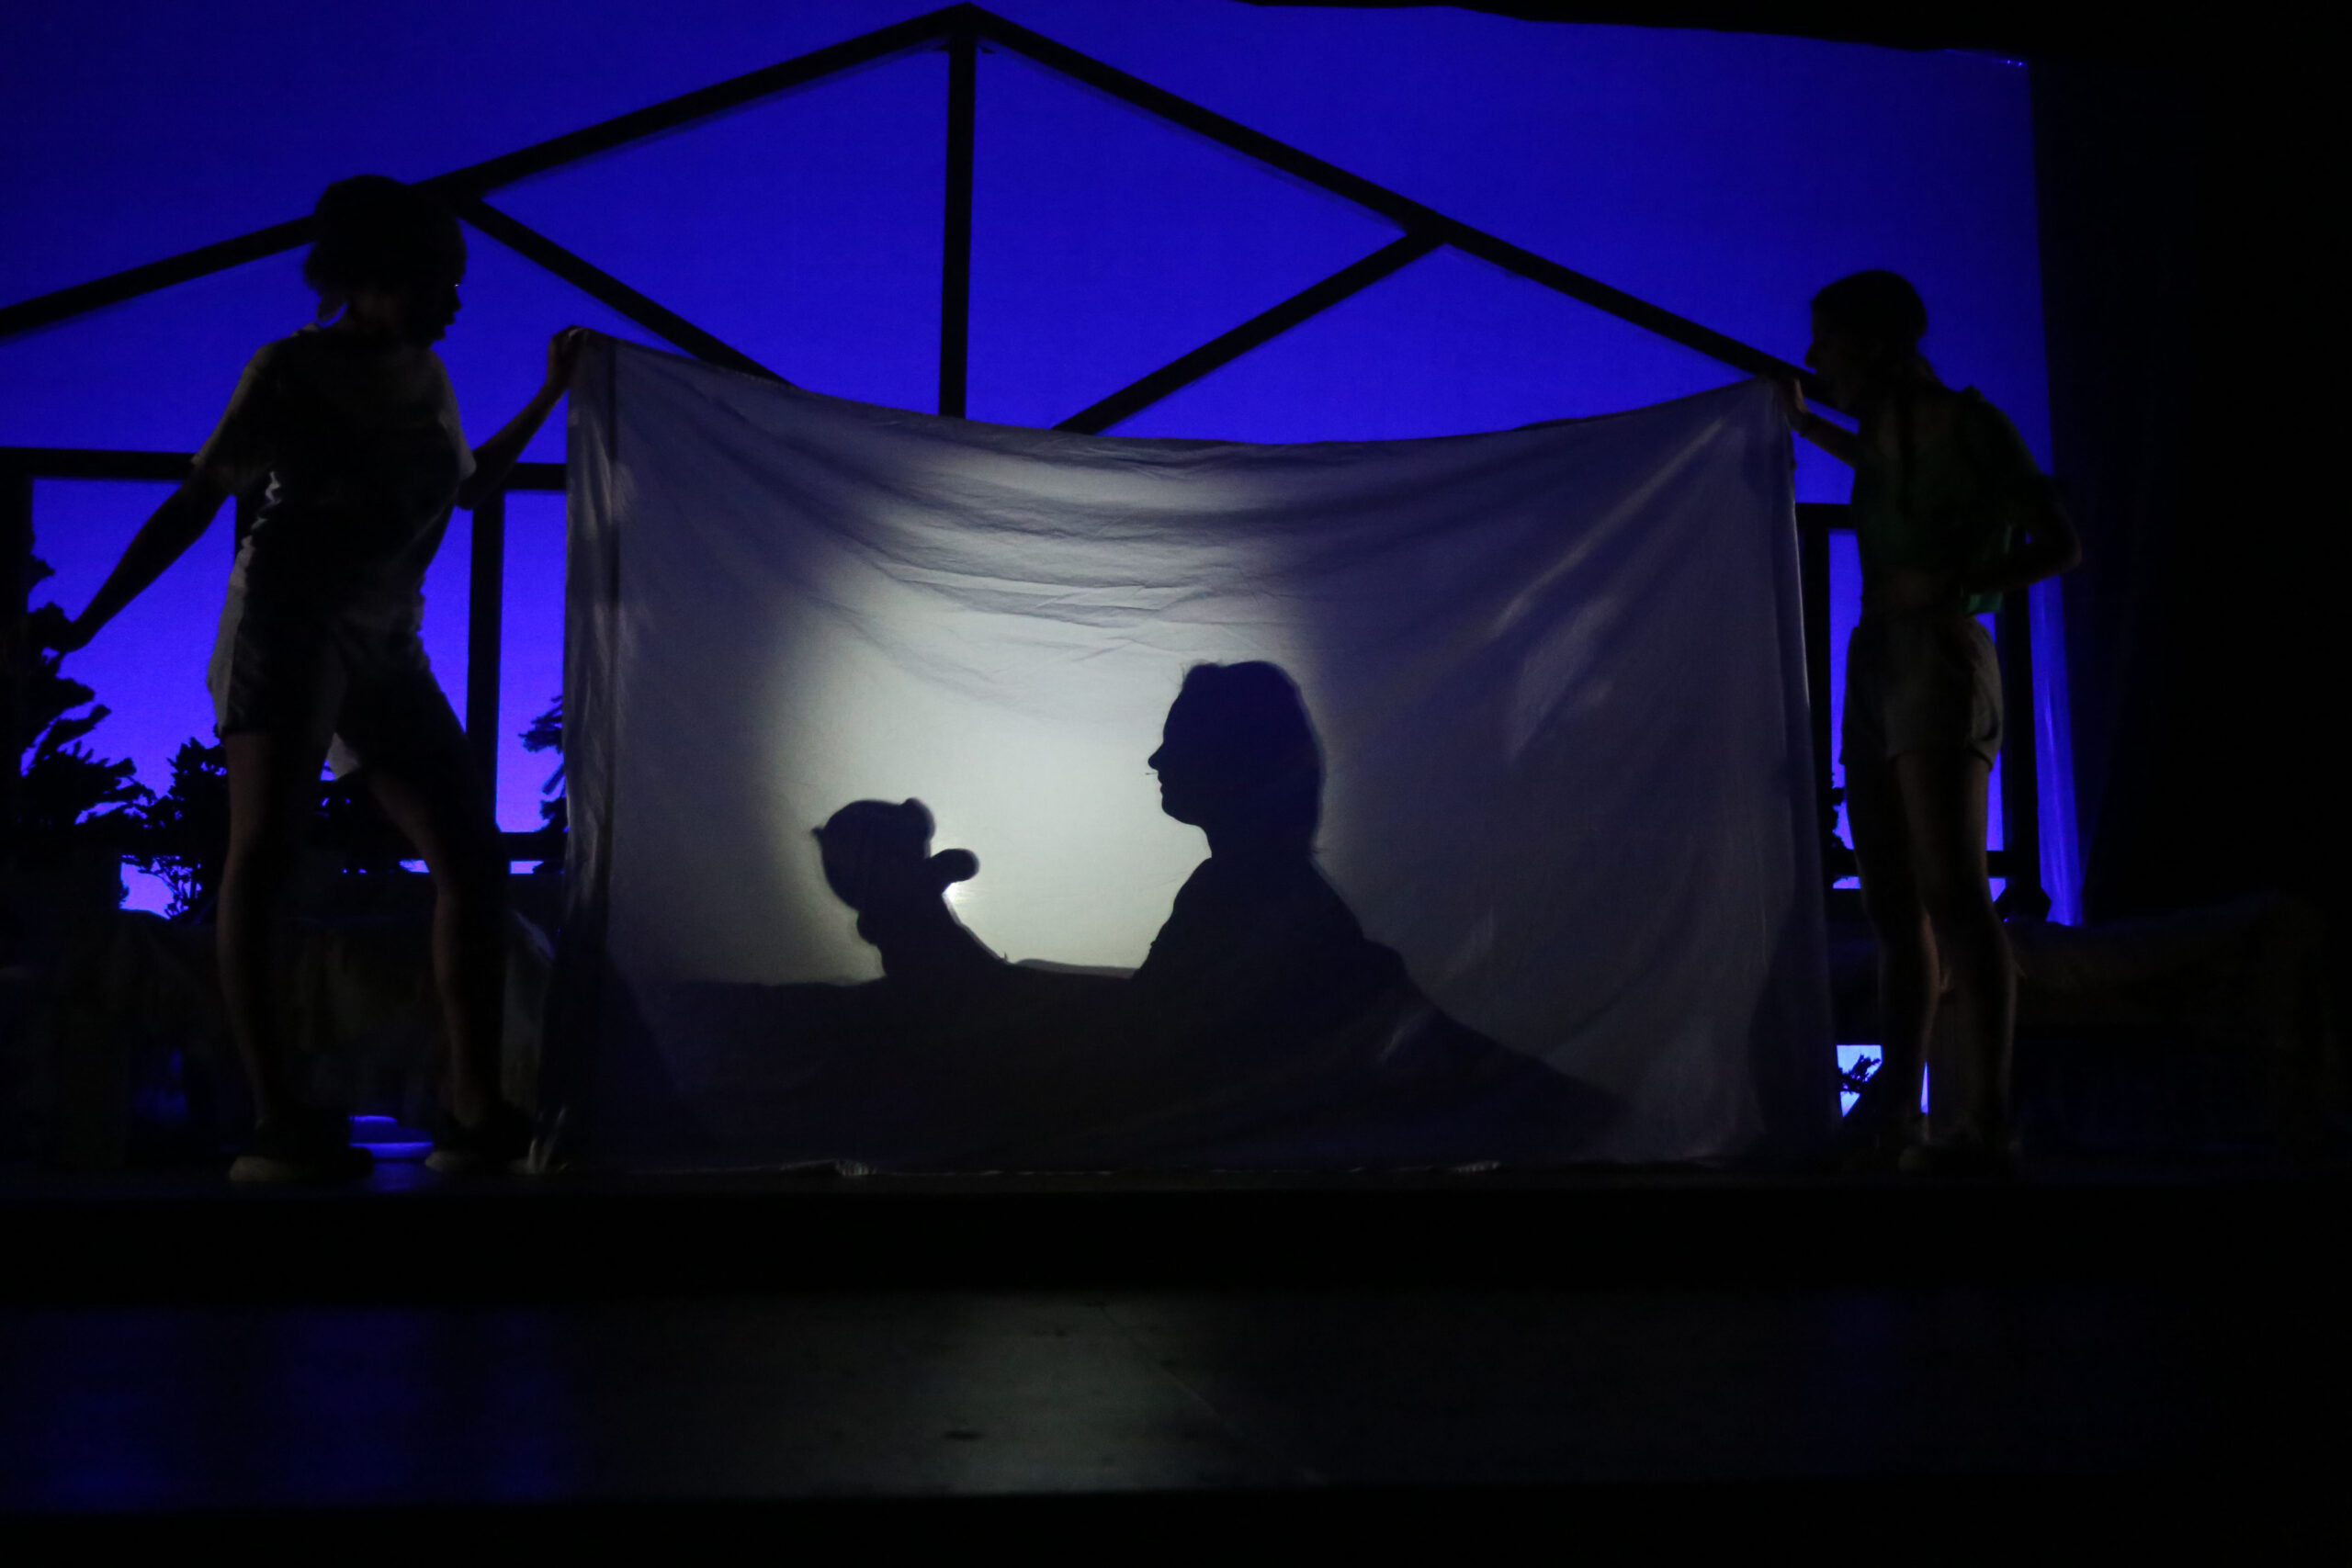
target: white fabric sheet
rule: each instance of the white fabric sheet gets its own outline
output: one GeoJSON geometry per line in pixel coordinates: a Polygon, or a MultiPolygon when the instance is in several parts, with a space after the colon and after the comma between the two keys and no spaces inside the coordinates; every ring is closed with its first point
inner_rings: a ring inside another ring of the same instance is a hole
{"type": "Polygon", "coordinates": [[[1284,446],[1098,437],[944,419],[835,400],[600,338],[590,341],[571,398],[566,705],[572,842],[554,1095],[592,1146],[620,1162],[723,1165],[837,1159],[880,1165],[1330,1165],[1717,1159],[1808,1145],[1836,1122],[1786,424],[1770,388],[1752,382],[1621,414],[1448,439],[1284,446]],[[1282,665],[1303,690],[1327,758],[1319,865],[1374,941],[1397,950],[1418,990],[1465,1026],[1590,1091],[1607,1111],[1477,1145],[1476,1116],[1430,1141],[1390,1103],[1382,1132],[1335,1138],[1317,1083],[1343,1097],[1352,1045],[1304,1043],[1282,1073],[1200,1053],[1196,1082],[1144,1090],[1172,1109],[1146,1134],[1022,1122],[1014,1108],[1105,1103],[1063,1094],[1073,1077],[1114,1084],[1129,1063],[1114,1038],[1035,1053],[1003,1031],[930,1071],[910,1056],[877,1080],[842,1046],[745,1000],[873,980],[881,969],[823,879],[810,830],[851,800],[920,798],[981,870],[954,895],[957,918],[1005,957],[1126,969],[1139,964],[1204,843],[1161,811],[1148,758],[1187,666],[1255,660],[1282,665]],[[960,1130],[909,1135],[908,1106],[933,1103],[960,1130]]]}

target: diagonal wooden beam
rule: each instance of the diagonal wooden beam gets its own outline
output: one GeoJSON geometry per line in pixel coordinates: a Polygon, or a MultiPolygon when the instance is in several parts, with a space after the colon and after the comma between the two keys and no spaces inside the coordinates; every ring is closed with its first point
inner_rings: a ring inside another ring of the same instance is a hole
{"type": "Polygon", "coordinates": [[[302,243],[310,237],[311,220],[308,217],[276,225],[0,308],[0,341],[142,295],[272,255],[302,243]]]}
{"type": "Polygon", "coordinates": [[[1387,218],[1409,234],[1427,235],[1752,375],[1800,376],[1800,369],[1775,356],[1490,234],[1020,26],[978,7],[974,24],[983,37],[1059,73],[1387,218]]]}
{"type": "Polygon", "coordinates": [[[1056,429],[1099,434],[1435,250],[1440,243],[1427,234],[1408,234],[1318,282],[1060,423],[1056,429]]]}
{"type": "MultiPolygon", "coordinates": [[[[421,182],[454,203],[553,168],[920,47],[967,17],[968,7],[955,5],[421,182]]],[[[311,220],[306,216],[0,308],[0,341],[153,291],[276,254],[308,242],[311,220]]]]}
{"type": "Polygon", "coordinates": [[[946,35],[975,8],[959,5],[947,6],[663,101],[436,177],[427,183],[447,194],[481,194],[535,175],[850,70],[913,50],[946,35]]]}
{"type": "MultiPolygon", "coordinates": [[[[423,182],[457,203],[520,179],[951,36],[978,34],[1072,78],[1389,219],[1408,232],[1430,236],[1751,374],[1802,375],[1797,367],[1461,221],[970,4],[951,6],[423,182]]],[[[289,249],[310,237],[307,217],[0,308],[0,340],[140,295],[289,249]]]]}
{"type": "Polygon", "coordinates": [[[703,360],[777,381],[786,378],[506,213],[476,197],[451,202],[451,210],[483,232],[650,332],[703,360]]]}
{"type": "Polygon", "coordinates": [[[967,395],[977,98],[978,39],[967,28],[958,28],[950,36],[943,247],[938,412],[945,416],[965,417],[967,395]]]}

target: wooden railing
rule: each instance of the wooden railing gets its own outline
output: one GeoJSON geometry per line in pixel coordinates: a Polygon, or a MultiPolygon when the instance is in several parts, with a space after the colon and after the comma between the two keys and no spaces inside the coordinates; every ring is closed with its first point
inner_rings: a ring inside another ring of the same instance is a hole
{"type": "MultiPolygon", "coordinates": [[[[519,463],[500,492],[485,498],[472,512],[467,633],[468,664],[462,713],[477,765],[495,799],[503,640],[505,498],[510,491],[561,492],[565,486],[562,464],[519,463]]],[[[2008,594],[1996,619],[2008,720],[2002,754],[2001,847],[1987,855],[1990,875],[2007,880],[2012,907],[2039,897],[2041,892],[2031,646],[2025,592],[2008,594]]],[[[1829,704],[1831,657],[1829,535],[1851,528],[1845,505],[1802,502],[1796,507],[1815,784],[1827,879],[1833,884],[1854,874],[1852,852],[1833,835],[1837,811],[1832,784],[1837,718],[1829,704]]],[[[0,536],[16,585],[0,606],[1,636],[21,645],[26,604],[23,567],[34,537],[34,485],[43,479],[175,480],[187,473],[189,454],[112,449],[0,447],[0,536]]],[[[541,829],[503,834],[511,860],[550,859],[560,852],[560,835],[541,829]]],[[[15,787],[14,769],[0,769],[7,790],[15,787]]],[[[14,683],[9,684],[9,712],[16,713],[14,683]]]]}

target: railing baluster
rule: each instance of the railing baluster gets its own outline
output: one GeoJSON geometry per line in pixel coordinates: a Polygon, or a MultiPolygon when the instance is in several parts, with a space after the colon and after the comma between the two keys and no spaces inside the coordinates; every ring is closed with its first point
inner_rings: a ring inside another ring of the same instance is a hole
{"type": "Polygon", "coordinates": [[[0,874],[13,865],[20,780],[18,746],[24,728],[23,699],[25,662],[34,655],[27,633],[32,547],[33,472],[19,463],[0,460],[0,725],[5,725],[9,750],[6,767],[0,767],[0,874]]]}
{"type": "Polygon", "coordinates": [[[505,493],[503,489],[487,496],[472,510],[468,623],[468,668],[466,699],[466,732],[475,765],[494,812],[496,803],[503,645],[503,599],[505,545],[505,493]]]}
{"type": "Polygon", "coordinates": [[[978,39],[967,26],[957,26],[946,45],[950,62],[946,134],[938,412],[962,418],[967,411],[974,175],[978,39]]]}
{"type": "Polygon", "coordinates": [[[2035,687],[2031,645],[2031,622],[2028,589],[2007,593],[1996,617],[2006,719],[2001,758],[2003,774],[2002,819],[2006,883],[2003,897],[2004,908],[2031,918],[2049,907],[2041,869],[2035,687]]]}

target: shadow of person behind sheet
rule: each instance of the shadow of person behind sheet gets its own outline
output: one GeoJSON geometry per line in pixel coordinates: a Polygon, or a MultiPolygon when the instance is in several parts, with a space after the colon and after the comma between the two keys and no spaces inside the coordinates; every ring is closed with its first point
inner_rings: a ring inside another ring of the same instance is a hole
{"type": "Polygon", "coordinates": [[[1609,1117],[1607,1097],[1540,1061],[1491,1041],[1442,1012],[1412,983],[1397,953],[1371,940],[1313,860],[1324,776],[1320,747],[1297,687],[1277,665],[1198,665],[1188,671],[1151,758],[1167,815],[1204,830],[1211,855],[1185,883],[1147,959],[1120,997],[1116,1032],[1121,1069],[1087,1086],[1095,1095],[1055,1153],[1062,1160],[1296,1168],[1572,1161],[1609,1117]]]}
{"type": "Polygon", "coordinates": [[[1272,664],[1250,663],[1189,671],[1150,764],[1159,774],[1164,810],[1206,833],[1211,857],[1187,880],[1143,967],[1125,980],[1007,964],[956,919],[943,891],[979,868],[967,851],[929,852],[933,819],[921,803],[854,802],[816,832],[827,881],[882,956],[884,978],[862,985],[693,986],[667,990],[656,1005],[693,1066],[684,1087],[721,1147],[752,1158],[842,1161],[886,1167],[1337,1168],[1504,1163],[1542,1166],[1573,1161],[1609,1116],[1606,1098],[1542,1062],[1487,1039],[1440,1010],[1412,984],[1397,953],[1371,941],[1312,859],[1323,778],[1319,749],[1296,687],[1272,664]]]}

